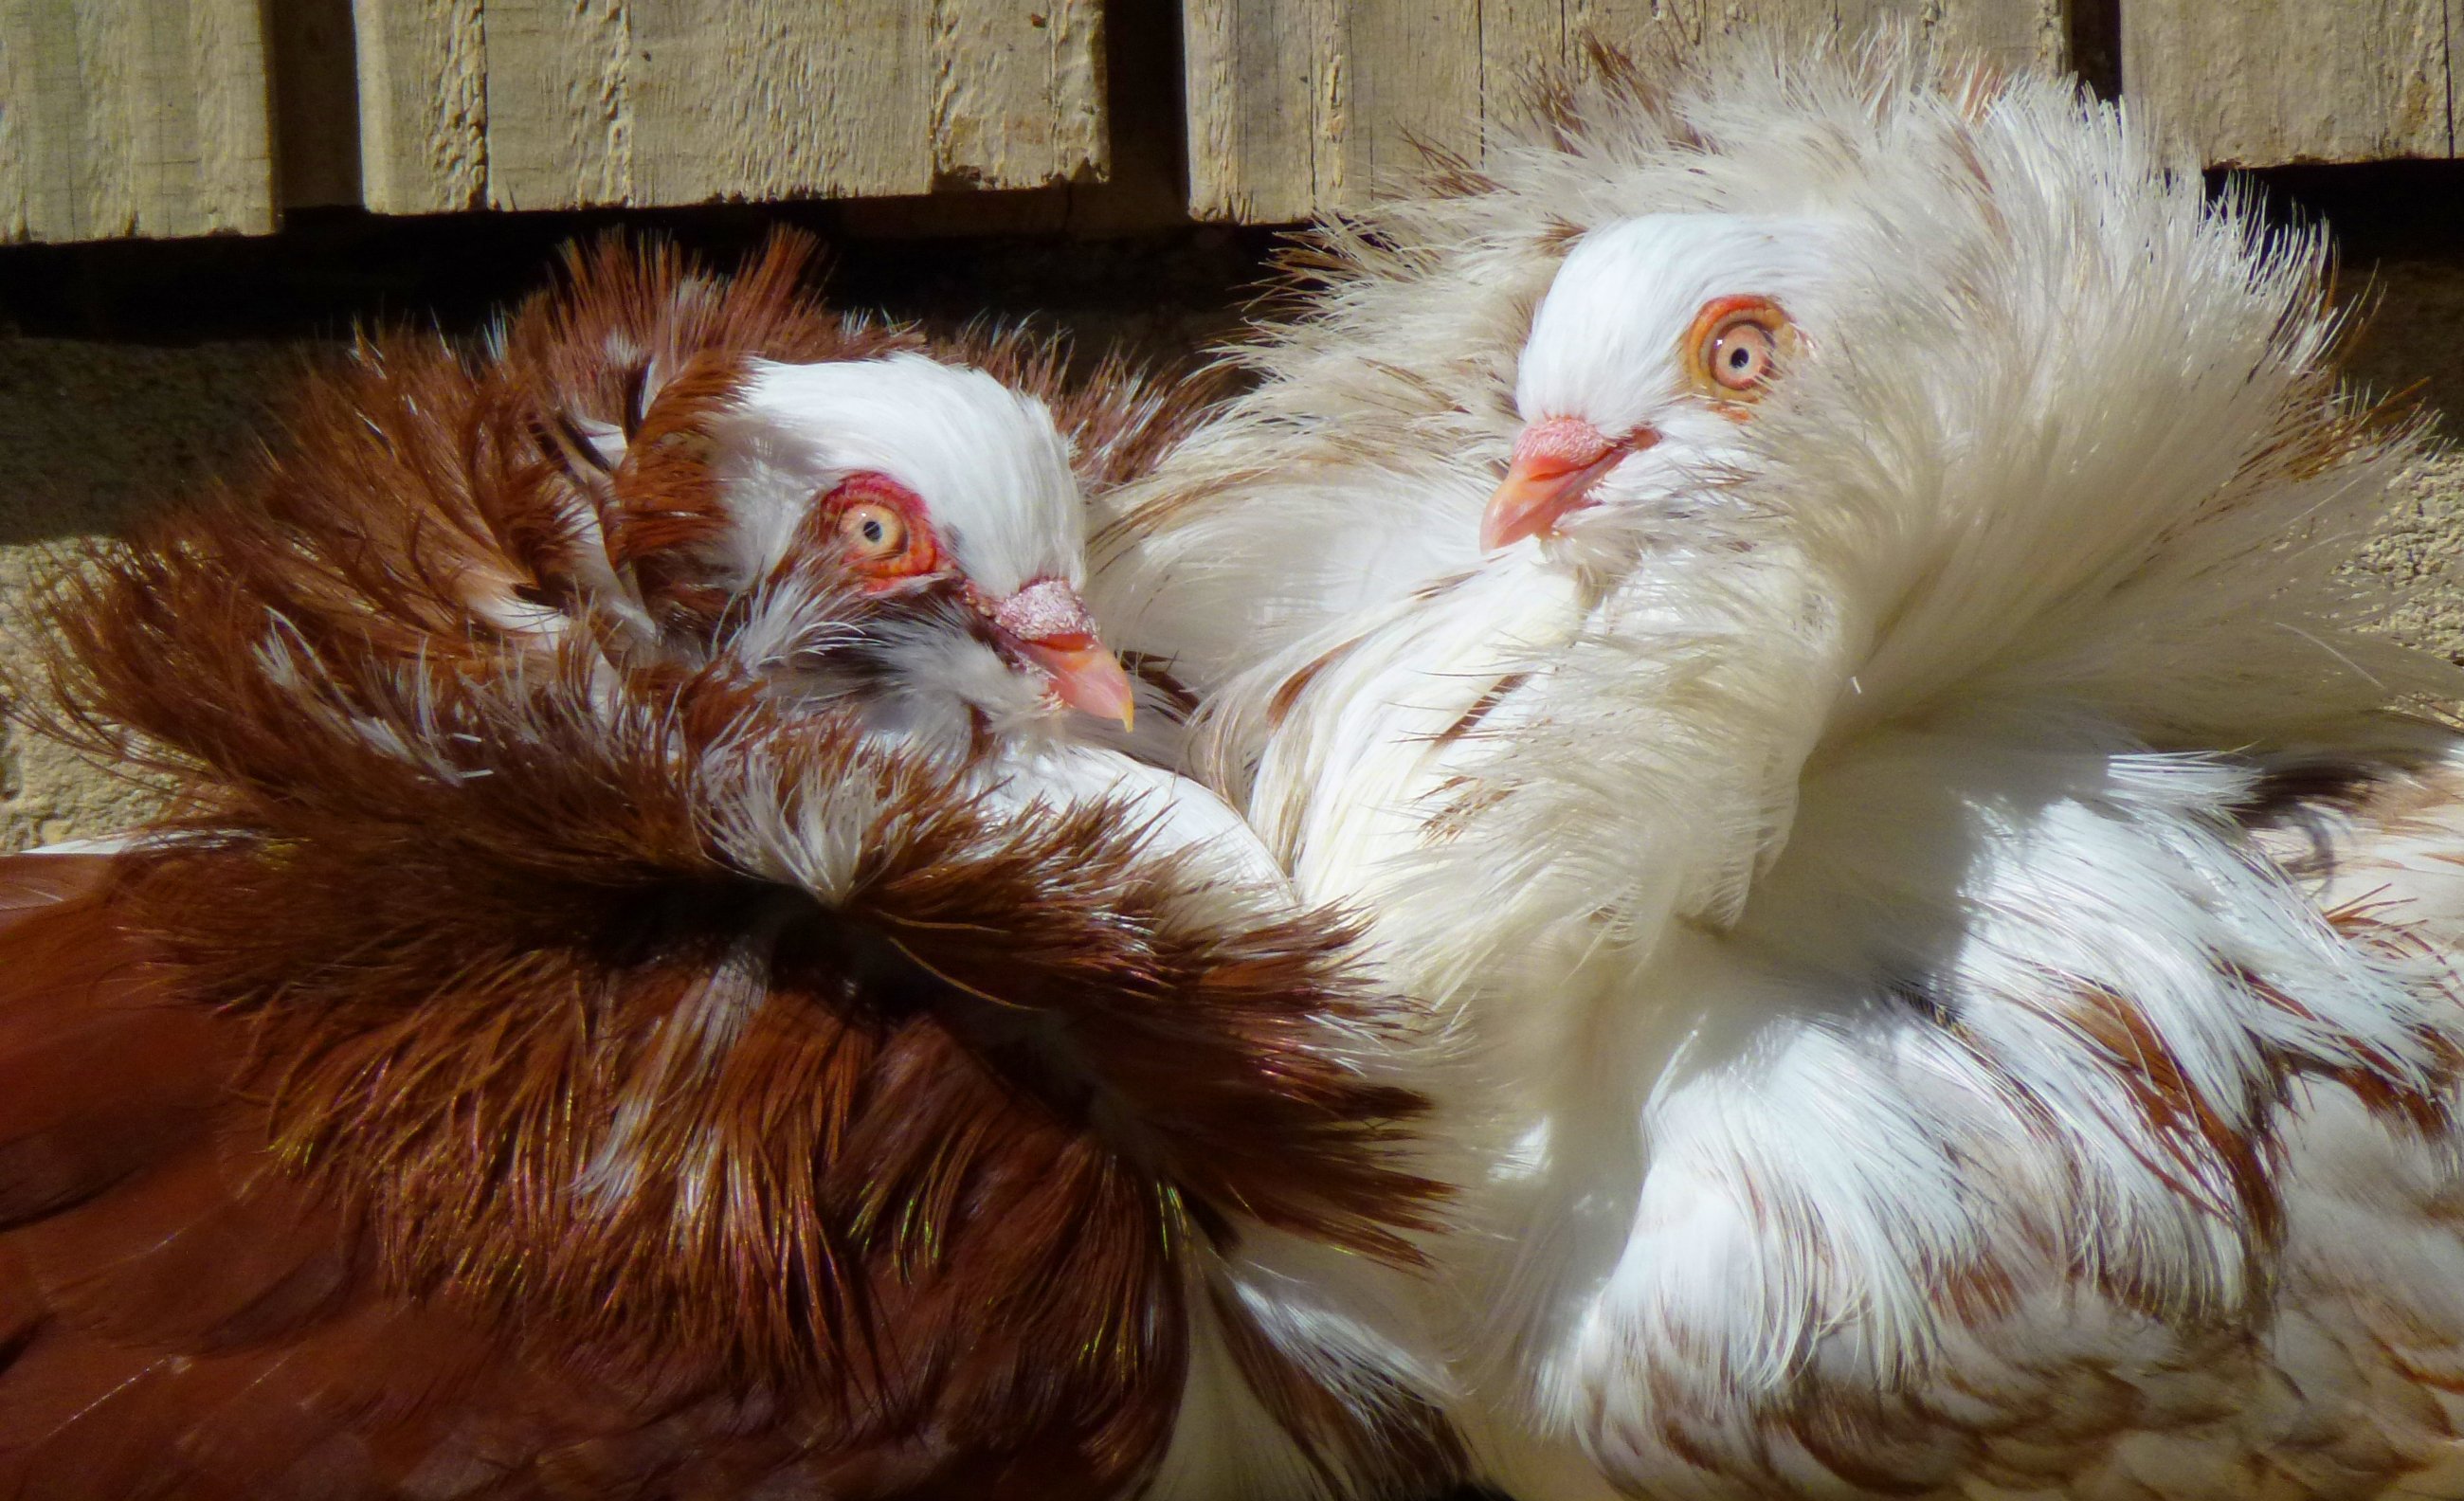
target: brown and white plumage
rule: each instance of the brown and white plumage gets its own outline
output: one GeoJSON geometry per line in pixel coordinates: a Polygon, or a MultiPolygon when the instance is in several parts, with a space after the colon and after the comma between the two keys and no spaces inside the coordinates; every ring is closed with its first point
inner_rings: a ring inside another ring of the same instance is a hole
{"type": "Polygon", "coordinates": [[[1492,1475],[1525,1496],[2458,1494],[2464,1398],[2464,1135],[2457,1130],[2457,739],[2407,712],[2458,687],[2453,669],[2371,633],[2367,586],[2341,569],[2422,441],[2338,393],[2317,239],[2270,232],[2122,115],[2050,78],[1979,79],[1888,44],[1859,55],[1749,50],[1653,79],[1613,61],[1523,139],[1322,238],[1303,311],[1241,352],[1262,384],[1166,459],[1112,539],[1098,603],[1201,694],[1219,776],[1314,898],[1362,902],[1379,956],[1476,1066],[1432,1072],[1449,1126],[1487,1155],[1440,1262],[1492,1475]],[[1715,339],[1744,307],[1766,319],[1734,365],[1715,339]]]}
{"type": "Polygon", "coordinates": [[[179,812],[117,851],[0,861],[0,1494],[33,1496],[1058,1496],[1308,1494],[1441,1482],[1454,1451],[1386,1289],[1434,1200],[1398,1156],[1419,1101],[1373,1067],[1384,1017],[1333,922],[1297,908],[1208,796],[1077,734],[1054,696],[1128,710],[1077,601],[1079,475],[1111,484],[1171,437],[1170,393],[1111,368],[1071,384],[1056,352],[1016,336],[946,345],[818,310],[800,290],[804,254],[781,241],[729,280],[662,252],[603,247],[470,353],[423,339],[373,342],[300,398],[279,449],[218,501],[174,514],[54,581],[55,717],[174,780],[179,812]]]}

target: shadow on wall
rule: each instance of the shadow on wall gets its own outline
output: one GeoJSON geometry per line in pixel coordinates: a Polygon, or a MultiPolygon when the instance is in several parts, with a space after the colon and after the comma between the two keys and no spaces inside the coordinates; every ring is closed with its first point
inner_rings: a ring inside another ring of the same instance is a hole
{"type": "Polygon", "coordinates": [[[2452,441],[2464,442],[2464,164],[2403,162],[2361,166],[2292,167],[2247,175],[2264,191],[2277,217],[2327,225],[2339,247],[2336,295],[2359,317],[2358,336],[2350,348],[2352,375],[2377,396],[2409,392],[2442,414],[2452,441]]]}
{"type": "MultiPolygon", "coordinates": [[[[296,210],[282,233],[261,238],[0,247],[0,547],[119,528],[144,505],[189,490],[259,442],[267,404],[356,327],[372,324],[474,331],[495,308],[539,285],[562,243],[615,229],[657,232],[721,261],[734,259],[778,222],[806,227],[834,246],[833,300],[936,322],[1031,317],[1075,330],[1088,349],[1124,342],[1155,357],[1180,355],[1235,329],[1241,308],[1266,283],[1273,232],[1187,226],[1114,237],[880,235],[865,206],[801,205],[385,219],[356,210],[296,210]]],[[[2464,435],[2464,163],[2398,163],[2281,169],[2255,176],[2280,214],[2333,225],[2343,248],[2339,293],[2367,313],[2351,368],[2376,395],[2410,391],[2464,435]]]]}
{"type": "Polygon", "coordinates": [[[1073,331],[1089,354],[1121,344],[1154,358],[1176,358],[1227,334],[1265,280],[1271,232],[1193,227],[1104,240],[1036,237],[853,238],[840,233],[827,207],[508,215],[387,220],[351,210],[297,211],[283,233],[264,238],[0,248],[0,547],[118,529],[140,511],[226,472],[269,433],[267,412],[312,360],[332,359],[356,327],[477,329],[499,308],[544,283],[562,244],[618,230],[661,232],[721,264],[732,262],[781,222],[816,230],[834,250],[826,289],[834,302],[938,324],[1027,319],[1073,331]]]}
{"type": "Polygon", "coordinates": [[[231,467],[263,434],[267,405],[298,376],[310,351],[292,342],[220,342],[183,347],[0,338],[0,547],[117,530],[151,502],[189,492],[231,467]]]}

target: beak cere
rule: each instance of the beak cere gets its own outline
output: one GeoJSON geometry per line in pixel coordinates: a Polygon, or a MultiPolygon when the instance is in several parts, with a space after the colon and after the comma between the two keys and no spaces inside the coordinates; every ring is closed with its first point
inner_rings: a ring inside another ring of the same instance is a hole
{"type": "Polygon", "coordinates": [[[1131,728],[1135,705],[1131,681],[1115,655],[1099,643],[1091,618],[1076,592],[1063,580],[1047,579],[1032,583],[994,607],[993,623],[1018,653],[1050,677],[1055,695],[1066,705],[1131,728]]]}
{"type": "Polygon", "coordinates": [[[1608,438],[1587,420],[1559,416],[1532,424],[1517,438],[1508,473],[1488,502],[1481,528],[1483,551],[1496,551],[1527,537],[1552,531],[1564,515],[1581,503],[1590,488],[1626,456],[1655,445],[1659,435],[1645,428],[1616,441],[1608,438]]]}

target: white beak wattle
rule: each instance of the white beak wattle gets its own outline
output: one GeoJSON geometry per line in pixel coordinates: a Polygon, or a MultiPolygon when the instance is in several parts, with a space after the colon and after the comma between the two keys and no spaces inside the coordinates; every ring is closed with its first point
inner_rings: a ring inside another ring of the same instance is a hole
{"type": "Polygon", "coordinates": [[[1130,678],[1114,654],[1100,644],[1091,616],[1073,588],[1062,579],[1037,580],[994,607],[992,621],[1018,651],[1052,679],[1054,693],[1065,705],[1132,727],[1135,699],[1130,678]]]}

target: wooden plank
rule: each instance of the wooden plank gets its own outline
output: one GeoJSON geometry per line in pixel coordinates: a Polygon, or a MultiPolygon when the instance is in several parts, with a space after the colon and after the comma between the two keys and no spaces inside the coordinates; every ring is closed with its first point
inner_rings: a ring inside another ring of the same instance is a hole
{"type": "Polygon", "coordinates": [[[918,194],[946,187],[1027,188],[1101,177],[1107,166],[1101,0],[360,0],[363,150],[367,204],[381,211],[410,212],[463,207],[558,209],[595,205],[679,205],[724,199],[918,194]]]}
{"type": "Polygon", "coordinates": [[[929,15],[899,0],[850,0],[840,6],[815,6],[808,0],[637,0],[632,9],[637,72],[630,135],[634,204],[682,204],[722,198],[767,199],[809,194],[839,196],[922,192],[932,185],[929,77],[929,15]]]}
{"type": "Polygon", "coordinates": [[[2063,0],[1183,0],[1191,211],[1195,217],[1255,223],[1288,222],[1361,205],[1407,176],[1422,142],[1477,158],[1514,114],[1528,80],[1543,68],[1582,67],[1588,35],[1638,52],[1697,46],[1712,36],[1758,29],[1855,35],[1885,16],[1905,19],[1952,45],[1978,51],[2008,67],[2061,61],[2063,0]]]}
{"type": "Polygon", "coordinates": [[[1978,55],[2007,73],[2035,68],[2070,66],[2067,43],[2069,3],[2064,0],[1987,0],[1983,3],[1915,5],[1890,0],[1837,0],[1836,30],[1845,35],[1859,34],[1884,21],[1914,21],[1923,33],[1945,47],[1978,55]]]}
{"type": "Polygon", "coordinates": [[[1317,97],[1329,71],[1324,59],[1334,29],[1333,0],[1188,0],[1184,7],[1184,63],[1192,215],[1251,223],[1291,222],[1307,218],[1318,209],[1316,154],[1326,107],[1317,97]]]}
{"type": "Polygon", "coordinates": [[[257,0],[0,0],[0,242],[270,232],[276,220],[264,20],[257,0]]]}
{"type": "MultiPolygon", "coordinates": [[[[493,207],[517,210],[628,203],[634,198],[633,154],[637,60],[632,8],[622,0],[490,0],[485,12],[489,69],[487,107],[488,200],[493,207]]],[[[641,45],[656,54],[662,44],[656,16],[641,45]]]]}
{"type": "Polygon", "coordinates": [[[477,207],[486,199],[486,72],[481,0],[354,0],[363,200],[369,209],[385,213],[438,212],[477,207]]]}
{"type": "Polygon", "coordinates": [[[2191,137],[2210,163],[2254,166],[2308,161],[2335,162],[2454,155],[2449,37],[2457,0],[2128,0],[2122,8],[2122,76],[2124,98],[2151,108],[2191,137]]]}
{"type": "Polygon", "coordinates": [[[1466,7],[1450,0],[1388,0],[1345,6],[1328,60],[1331,112],[1324,124],[1332,151],[1319,151],[1315,195],[1320,202],[1355,202],[1407,186],[1423,158],[1422,144],[1456,150],[1477,157],[1481,148],[1484,64],[1481,6],[1466,7]],[[1346,74],[1343,59],[1360,59],[1346,74]]]}
{"type": "MultiPolygon", "coordinates": [[[[1001,193],[953,191],[848,201],[831,216],[834,233],[889,237],[962,234],[1116,236],[1186,226],[1185,150],[1180,131],[1170,124],[1182,113],[1179,70],[1164,65],[1178,52],[1179,15],[1169,3],[1106,6],[1099,45],[1079,49],[1080,55],[1098,54],[1103,68],[1102,119],[1120,121],[1123,129],[1102,131],[1090,150],[1106,174],[1099,180],[1077,179],[1001,193]]],[[[949,182],[949,153],[942,152],[937,168],[949,182]]]]}
{"type": "Polygon", "coordinates": [[[1031,187],[1063,180],[1101,180],[1108,171],[1101,0],[938,0],[932,42],[931,128],[935,182],[942,187],[1031,187]]]}

